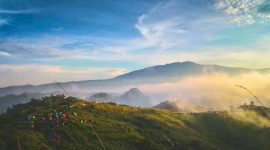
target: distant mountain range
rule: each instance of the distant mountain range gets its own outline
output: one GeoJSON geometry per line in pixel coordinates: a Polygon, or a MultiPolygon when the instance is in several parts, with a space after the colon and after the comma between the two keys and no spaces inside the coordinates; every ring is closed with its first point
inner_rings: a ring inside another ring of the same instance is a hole
{"type": "Polygon", "coordinates": [[[104,92],[94,94],[87,98],[88,101],[103,102],[115,102],[115,103],[127,105],[132,106],[139,106],[146,107],[151,106],[151,103],[149,97],[148,97],[137,88],[133,88],[129,90],[121,95],[112,95],[108,93],[104,93],[104,92]]]}
{"type": "MultiPolygon", "coordinates": [[[[127,105],[131,106],[152,107],[152,105],[149,97],[148,97],[142,92],[138,89],[137,88],[133,88],[122,94],[114,93],[106,93],[104,92],[96,93],[86,98],[87,101],[104,102],[113,102],[119,104],[127,105]]],[[[48,93],[33,93],[25,92],[21,94],[9,94],[0,98],[0,113],[6,112],[5,111],[9,108],[10,108],[14,105],[22,103],[30,102],[31,99],[39,99],[43,97],[48,96],[52,94],[56,95],[59,94],[64,94],[60,92],[48,93]]]]}
{"type": "Polygon", "coordinates": [[[255,71],[256,72],[263,73],[270,72],[270,69],[257,69],[237,68],[227,67],[215,65],[201,65],[196,63],[190,62],[177,62],[175,63],[155,66],[139,70],[134,71],[118,76],[114,78],[103,80],[94,80],[76,81],[60,83],[53,83],[50,84],[34,85],[12,86],[8,87],[0,88],[0,96],[4,96],[8,94],[17,94],[25,92],[50,93],[61,90],[59,84],[66,90],[71,92],[75,89],[79,90],[81,89],[94,88],[117,87],[126,85],[135,86],[139,84],[155,83],[166,82],[172,82],[177,79],[188,76],[196,76],[209,74],[214,73],[225,73],[229,75],[235,75],[247,73],[255,71]]]}

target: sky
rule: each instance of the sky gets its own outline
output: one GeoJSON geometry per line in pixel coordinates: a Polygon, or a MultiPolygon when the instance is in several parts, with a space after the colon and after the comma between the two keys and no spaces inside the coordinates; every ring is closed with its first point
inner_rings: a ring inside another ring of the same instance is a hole
{"type": "Polygon", "coordinates": [[[66,81],[110,78],[134,70],[151,66],[175,62],[191,61],[203,64],[216,64],[235,67],[260,68],[270,67],[270,0],[135,0],[119,0],[115,1],[105,0],[0,0],[0,87],[16,85],[49,83],[55,80],[60,81],[66,81]]]}

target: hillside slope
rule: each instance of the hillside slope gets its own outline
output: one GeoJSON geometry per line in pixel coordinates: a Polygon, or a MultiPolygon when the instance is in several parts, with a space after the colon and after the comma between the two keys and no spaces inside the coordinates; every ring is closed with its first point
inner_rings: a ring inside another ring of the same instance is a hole
{"type": "Polygon", "coordinates": [[[8,110],[7,113],[0,116],[0,149],[18,149],[18,147],[29,150],[70,149],[98,150],[102,149],[101,145],[97,139],[95,131],[103,144],[109,150],[177,150],[181,149],[186,150],[212,150],[210,149],[239,150],[270,149],[270,144],[268,140],[270,137],[270,127],[262,127],[235,119],[224,112],[217,113],[211,112],[207,113],[187,114],[175,114],[169,111],[154,109],[147,109],[115,105],[114,103],[94,103],[77,100],[76,98],[64,98],[64,95],[45,97],[42,101],[33,99],[30,103],[17,105],[13,108],[8,110]]]}
{"type": "Polygon", "coordinates": [[[191,103],[184,101],[180,100],[177,100],[173,101],[166,101],[159,104],[153,107],[155,108],[167,110],[178,112],[203,112],[208,111],[208,109],[194,105],[191,103]]]}

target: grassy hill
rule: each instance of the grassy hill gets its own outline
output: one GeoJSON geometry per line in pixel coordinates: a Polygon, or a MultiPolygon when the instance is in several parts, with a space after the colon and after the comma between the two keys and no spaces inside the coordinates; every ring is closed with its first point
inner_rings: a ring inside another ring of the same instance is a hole
{"type": "Polygon", "coordinates": [[[154,108],[168,110],[178,112],[203,112],[207,111],[207,109],[199,106],[194,105],[191,103],[184,101],[178,100],[174,100],[176,101],[166,101],[159,104],[155,106],[154,107],[154,108]]]}
{"type": "Polygon", "coordinates": [[[236,119],[226,112],[189,113],[174,113],[169,111],[156,109],[148,109],[124,106],[117,105],[113,103],[94,103],[82,101],[71,97],[65,98],[63,95],[44,97],[43,100],[32,100],[30,103],[17,105],[7,111],[7,113],[0,116],[0,149],[15,150],[15,149],[30,150],[69,149],[98,150],[102,149],[98,136],[107,150],[186,150],[214,150],[218,149],[231,150],[239,150],[270,149],[270,128],[267,126],[262,126],[252,123],[236,119]]]}

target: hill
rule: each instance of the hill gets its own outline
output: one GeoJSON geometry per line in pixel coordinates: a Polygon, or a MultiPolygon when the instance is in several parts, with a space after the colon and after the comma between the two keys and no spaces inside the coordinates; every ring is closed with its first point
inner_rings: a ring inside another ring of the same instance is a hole
{"type": "Polygon", "coordinates": [[[94,102],[115,102],[118,100],[116,100],[117,98],[112,95],[108,93],[102,92],[98,93],[96,93],[87,98],[87,101],[94,102]]]}
{"type": "Polygon", "coordinates": [[[11,94],[1,97],[0,98],[0,113],[1,113],[5,112],[7,108],[11,107],[16,104],[29,102],[32,98],[40,98],[47,95],[48,94],[36,93],[26,93],[26,92],[21,94],[15,95],[17,94],[11,94]]]}
{"type": "Polygon", "coordinates": [[[184,101],[178,100],[174,101],[166,101],[159,104],[153,107],[155,108],[167,110],[179,112],[203,112],[208,111],[207,109],[199,106],[196,106],[190,103],[184,101]]]}
{"type": "Polygon", "coordinates": [[[228,112],[185,113],[179,114],[175,114],[169,111],[154,109],[147,109],[117,105],[113,103],[94,103],[82,101],[71,97],[65,98],[63,95],[44,97],[43,100],[33,100],[29,103],[16,105],[14,108],[8,110],[6,114],[0,115],[0,149],[25,149],[30,150],[69,149],[100,150],[102,147],[98,139],[99,138],[102,144],[109,150],[177,150],[181,149],[186,150],[243,150],[266,149],[270,149],[269,137],[270,139],[270,126],[261,126],[255,123],[246,122],[231,116],[228,112]]]}
{"type": "Polygon", "coordinates": [[[189,77],[193,76],[204,75],[214,73],[225,73],[229,75],[233,75],[242,74],[246,73],[253,72],[265,73],[270,71],[270,69],[255,69],[239,68],[227,67],[215,65],[203,65],[191,62],[178,62],[164,65],[160,65],[146,68],[134,71],[118,76],[114,78],[103,80],[96,80],[76,81],[60,83],[54,83],[39,85],[34,86],[34,85],[15,86],[0,88],[0,96],[4,96],[8,94],[18,94],[24,92],[32,92],[52,93],[60,90],[59,84],[68,91],[73,92],[75,88],[77,91],[84,90],[88,88],[93,88],[98,89],[96,88],[104,89],[104,87],[117,87],[125,85],[134,86],[141,84],[153,83],[168,82],[172,82],[177,79],[189,76],[189,77]]]}
{"type": "Polygon", "coordinates": [[[94,94],[87,98],[88,101],[103,102],[114,102],[114,103],[126,105],[133,106],[149,107],[152,105],[149,98],[142,92],[137,88],[131,88],[131,89],[124,93],[120,95],[111,95],[113,94],[103,92],[94,94]]]}
{"type": "Polygon", "coordinates": [[[129,90],[119,97],[118,103],[123,104],[125,104],[131,106],[142,106],[144,107],[151,106],[150,99],[145,95],[137,88],[133,88],[129,90]]]}

